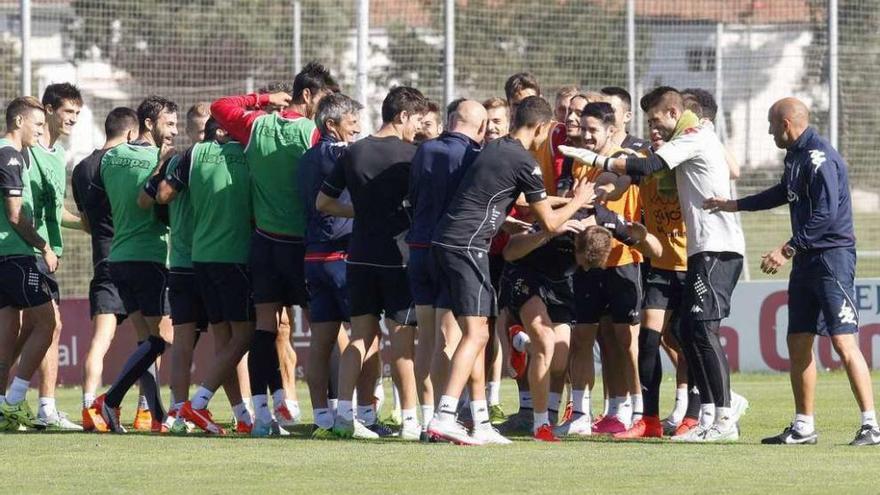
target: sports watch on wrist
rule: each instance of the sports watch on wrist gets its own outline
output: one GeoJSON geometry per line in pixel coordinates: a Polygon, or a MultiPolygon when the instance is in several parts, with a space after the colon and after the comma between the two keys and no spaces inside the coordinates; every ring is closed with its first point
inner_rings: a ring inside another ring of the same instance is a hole
{"type": "Polygon", "coordinates": [[[787,259],[791,259],[797,252],[795,248],[790,245],[791,244],[786,243],[782,248],[781,251],[783,256],[787,259]]]}

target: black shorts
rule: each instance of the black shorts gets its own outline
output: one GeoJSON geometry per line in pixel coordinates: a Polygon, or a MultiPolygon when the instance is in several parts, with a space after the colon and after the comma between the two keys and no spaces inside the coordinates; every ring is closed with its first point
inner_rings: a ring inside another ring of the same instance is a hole
{"type": "Polygon", "coordinates": [[[456,317],[472,316],[497,317],[497,303],[494,290],[490,278],[489,258],[487,252],[475,249],[454,248],[435,245],[431,248],[438,268],[438,281],[449,295],[451,310],[456,317]]]}
{"type": "Polygon", "coordinates": [[[344,259],[334,259],[332,260],[306,260],[305,265],[305,274],[309,298],[309,321],[315,323],[350,321],[350,301],[347,286],[347,267],[344,259]]]}
{"type": "Polygon", "coordinates": [[[168,288],[168,270],[164,264],[153,262],[131,261],[109,262],[111,277],[119,292],[125,310],[128,315],[140,311],[144,317],[161,317],[169,314],[168,288]]]}
{"type": "Polygon", "coordinates": [[[48,266],[45,261],[40,255],[35,258],[37,267],[46,278],[52,297],[56,304],[60,304],[60,291],[57,279],[54,273],[50,272],[48,266]]]}
{"type": "Polygon", "coordinates": [[[640,264],[633,263],[617,267],[603,268],[596,268],[588,271],[578,270],[574,276],[574,290],[576,295],[575,312],[575,319],[578,324],[598,324],[603,315],[609,315],[613,323],[635,325],[640,323],[640,316],[642,292],[642,281],[640,264]]]}
{"type": "Polygon", "coordinates": [[[198,287],[193,269],[187,268],[174,267],[169,271],[168,290],[172,322],[175,326],[195,323],[197,329],[206,331],[208,324],[207,313],[203,299],[198,287]]]}
{"type": "Polygon", "coordinates": [[[798,253],[794,259],[788,289],[788,333],[811,333],[824,336],[831,336],[856,333],[859,329],[858,323],[859,313],[855,302],[856,298],[854,281],[856,265],[856,252],[854,247],[843,247],[798,253]]]}
{"type": "Polygon", "coordinates": [[[255,320],[255,314],[251,292],[251,281],[247,266],[243,264],[207,262],[194,262],[193,270],[195,274],[195,282],[201,297],[208,319],[211,323],[230,322],[249,322],[255,320]]]}
{"type": "Polygon", "coordinates": [[[502,254],[489,254],[490,279],[496,294],[500,293],[501,278],[505,268],[506,264],[502,254]]]}
{"type": "MultiPolygon", "coordinates": [[[[14,255],[12,256],[0,256],[0,309],[10,306],[19,309],[23,309],[40,306],[52,300],[53,296],[52,281],[37,267],[37,257],[26,255],[14,255]]],[[[57,283],[55,288],[57,292],[57,283]]]]}
{"type": "Polygon", "coordinates": [[[305,307],[308,301],[305,285],[304,267],[305,245],[301,240],[283,240],[272,238],[261,232],[255,232],[252,237],[250,253],[250,272],[253,289],[253,299],[255,304],[272,303],[280,303],[284,306],[290,306],[297,305],[305,307]]]}
{"type": "Polygon", "coordinates": [[[737,253],[727,252],[702,252],[688,257],[688,266],[685,283],[685,291],[682,299],[681,314],[682,318],[689,318],[696,321],[715,320],[721,320],[729,315],[731,297],[743,268],[743,257],[737,253]]]}
{"type": "Polygon", "coordinates": [[[519,312],[523,305],[534,296],[540,297],[547,309],[548,316],[554,324],[571,324],[574,319],[574,293],[571,277],[560,280],[551,280],[541,274],[529,269],[512,266],[514,267],[506,271],[510,286],[509,298],[506,307],[517,322],[522,323],[519,312]]]}
{"type": "Polygon", "coordinates": [[[407,275],[413,298],[415,305],[420,305],[435,306],[438,299],[439,289],[436,279],[436,271],[430,248],[420,247],[411,247],[409,259],[407,263],[407,275]]]}
{"type": "Polygon", "coordinates": [[[93,320],[94,316],[105,314],[114,314],[117,318],[117,323],[124,321],[127,316],[123,302],[119,294],[119,292],[110,275],[109,267],[106,261],[100,263],[94,267],[94,275],[90,282],[89,293],[90,316],[93,320]]]}
{"type": "Polygon", "coordinates": [[[384,316],[401,324],[412,325],[416,322],[414,308],[409,286],[405,267],[386,267],[348,263],[346,269],[346,280],[348,288],[352,317],[367,315],[384,316]]]}
{"type": "Polygon", "coordinates": [[[645,271],[644,284],[644,296],[643,309],[677,310],[680,307],[685,285],[686,271],[674,271],[648,267],[645,271]]]}

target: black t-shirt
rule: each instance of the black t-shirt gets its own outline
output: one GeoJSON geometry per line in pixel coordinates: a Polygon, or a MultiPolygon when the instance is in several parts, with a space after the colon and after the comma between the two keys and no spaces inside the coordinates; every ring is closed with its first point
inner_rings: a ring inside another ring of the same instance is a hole
{"type": "MultiPolygon", "coordinates": [[[[525,256],[513,262],[513,265],[535,271],[548,279],[556,281],[572,276],[577,268],[576,259],[574,255],[575,247],[575,234],[567,233],[552,238],[545,244],[535,249],[525,256]]],[[[607,228],[615,239],[629,246],[636,243],[628,234],[628,222],[617,214],[603,206],[597,205],[594,209],[582,210],[575,213],[572,218],[578,220],[595,215],[597,225],[607,228]]]]}
{"type": "MultiPolygon", "coordinates": [[[[24,192],[23,171],[25,167],[29,167],[29,153],[23,153],[10,146],[3,146],[0,150],[0,193],[5,197],[21,197],[24,192]]],[[[1,214],[6,215],[5,211],[1,214]]]]}
{"type": "Polygon", "coordinates": [[[492,238],[499,230],[516,198],[522,193],[530,204],[547,198],[539,165],[519,141],[506,135],[487,144],[479,156],[465,173],[453,199],[435,230],[433,243],[450,247],[488,250],[492,238]]]}
{"type": "Polygon", "coordinates": [[[369,136],[349,146],[321,187],[323,193],[336,199],[348,188],[355,213],[348,253],[348,262],[393,267],[404,266],[404,260],[394,237],[409,229],[410,217],[403,200],[407,197],[411,162],[417,147],[394,136],[381,138],[369,136]]]}
{"type": "Polygon", "coordinates": [[[96,266],[108,257],[114,233],[110,203],[100,179],[100,164],[106,150],[99,149],[94,151],[75,166],[72,173],[71,181],[73,197],[79,211],[87,217],[91,231],[91,240],[93,265],[96,266]]]}

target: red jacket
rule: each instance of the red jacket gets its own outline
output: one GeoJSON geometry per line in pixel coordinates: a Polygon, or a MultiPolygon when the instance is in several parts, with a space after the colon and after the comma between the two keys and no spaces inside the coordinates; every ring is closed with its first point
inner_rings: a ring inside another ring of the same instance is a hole
{"type": "MultiPolygon", "coordinates": [[[[239,96],[230,96],[218,99],[211,106],[211,113],[223,129],[235,140],[246,146],[249,140],[253,125],[257,118],[268,113],[260,108],[269,104],[269,94],[248,94],[239,96]]],[[[301,118],[305,116],[291,110],[284,110],[280,114],[282,118],[291,119],[301,118]]],[[[312,136],[312,145],[316,144],[320,138],[320,134],[316,128],[312,136]]]]}

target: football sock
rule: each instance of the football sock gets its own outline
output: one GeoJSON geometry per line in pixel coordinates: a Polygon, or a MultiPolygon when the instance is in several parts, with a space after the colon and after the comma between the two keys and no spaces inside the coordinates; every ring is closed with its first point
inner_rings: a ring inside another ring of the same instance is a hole
{"type": "Polygon", "coordinates": [[[83,393],[83,408],[85,409],[90,408],[93,404],[95,400],[96,396],[95,393],[83,393]]]}
{"type": "Polygon", "coordinates": [[[488,403],[493,406],[500,404],[500,399],[501,381],[497,382],[488,382],[487,387],[487,395],[488,403]]]}
{"type": "Polygon", "coordinates": [[[138,398],[138,409],[146,411],[150,411],[149,403],[146,396],[144,395],[139,395],[138,398]]]}
{"type": "Polygon", "coordinates": [[[196,391],[191,401],[191,405],[192,409],[205,409],[213,396],[214,392],[208,389],[203,386],[199,386],[196,391]]]}
{"type": "Polygon", "coordinates": [[[724,428],[729,428],[732,424],[733,426],[732,408],[728,407],[716,407],[716,424],[724,428]]]}
{"type": "Polygon", "coordinates": [[[709,427],[715,423],[716,407],[714,403],[708,403],[706,404],[701,404],[700,409],[700,425],[704,427],[709,427]]]}
{"type": "MultiPolygon", "coordinates": [[[[265,396],[268,386],[268,379],[266,369],[266,361],[269,359],[268,354],[275,353],[277,358],[277,353],[274,346],[275,340],[275,333],[265,330],[256,330],[252,339],[248,359],[248,368],[251,391],[254,397],[258,395],[265,396]]],[[[254,406],[256,409],[256,402],[254,406]]]]}
{"type": "Polygon", "coordinates": [[[368,405],[364,406],[358,405],[357,408],[357,417],[360,421],[362,423],[367,426],[372,425],[376,423],[376,412],[373,405],[368,405]]]}
{"type": "MultiPolygon", "coordinates": [[[[164,352],[167,343],[159,336],[151,336],[137,347],[125,364],[122,371],[114,383],[107,392],[105,402],[108,407],[115,408],[119,407],[125,395],[135,382],[139,380],[155,362],[156,358],[164,352]]],[[[147,380],[157,388],[155,380],[147,380]]],[[[156,419],[161,419],[165,414],[161,414],[156,419]]],[[[145,389],[145,395],[150,396],[145,389]]]]}
{"type": "Polygon", "coordinates": [[[538,429],[543,426],[549,424],[549,411],[539,412],[536,411],[534,414],[533,427],[533,433],[537,432],[538,429]]]}
{"type": "Polygon", "coordinates": [[[795,419],[793,423],[793,429],[798,433],[802,435],[807,435],[813,433],[815,430],[814,417],[811,415],[796,414],[795,419]]]}
{"type": "Polygon", "coordinates": [[[530,410],[533,408],[532,397],[530,391],[519,391],[519,409],[526,409],[530,410]]]}
{"type": "MultiPolygon", "coordinates": [[[[631,424],[641,419],[643,415],[644,408],[643,395],[641,394],[637,394],[632,396],[632,403],[631,424]]],[[[659,414],[657,413],[651,415],[655,417],[659,414]]]]}
{"type": "Polygon", "coordinates": [[[6,398],[6,402],[11,405],[17,404],[24,400],[29,386],[29,380],[25,380],[19,377],[15,377],[7,391],[6,398]]]}
{"type": "Polygon", "coordinates": [[[587,415],[591,415],[590,406],[590,390],[582,390],[572,389],[573,411],[578,414],[587,415]]]}
{"type": "Polygon", "coordinates": [[[474,401],[471,401],[470,405],[473,421],[475,427],[482,427],[489,424],[489,415],[487,401],[485,400],[478,400],[474,401]]]}
{"type": "Polygon", "coordinates": [[[246,403],[242,402],[232,407],[233,414],[237,422],[249,425],[253,425],[253,420],[250,413],[247,408],[246,403]]]}
{"type": "Polygon", "coordinates": [[[438,421],[447,422],[454,422],[455,420],[458,402],[458,398],[452,396],[442,395],[435,417],[438,421]]]}
{"type": "Polygon", "coordinates": [[[869,411],[865,411],[861,413],[861,421],[863,425],[869,425],[877,429],[878,425],[874,409],[869,411]]]}
{"type": "Polygon", "coordinates": [[[425,429],[428,427],[434,414],[434,405],[421,405],[422,420],[422,424],[425,429]]]}
{"type": "Polygon", "coordinates": [[[268,404],[268,396],[265,394],[254,394],[253,398],[255,419],[260,421],[262,423],[267,424],[271,423],[273,419],[268,404]]]}
{"type": "Polygon", "coordinates": [[[670,414],[672,421],[676,423],[680,423],[684,417],[688,407],[688,391],[686,387],[684,388],[677,388],[675,395],[675,403],[672,411],[670,414]]]}
{"type": "Polygon", "coordinates": [[[319,428],[327,429],[332,428],[334,421],[333,414],[329,408],[317,408],[313,410],[313,414],[315,425],[319,428]]]}
{"type": "Polygon", "coordinates": [[[337,415],[341,418],[346,421],[353,421],[354,418],[353,403],[352,401],[343,400],[339,400],[337,411],[337,415]]]}
{"type": "Polygon", "coordinates": [[[6,398],[6,402],[11,405],[17,404],[24,400],[29,386],[29,380],[25,380],[19,377],[15,377],[7,391],[6,398]]]}
{"type": "Polygon", "coordinates": [[[402,427],[406,429],[421,429],[418,420],[417,410],[414,408],[409,409],[402,409],[401,414],[401,419],[402,427]]]}
{"type": "Polygon", "coordinates": [[[558,412],[560,408],[561,404],[562,397],[560,393],[550,392],[548,398],[549,399],[548,404],[548,410],[558,412]]]}
{"type": "Polygon", "coordinates": [[[161,421],[165,417],[165,412],[161,397],[161,392],[159,384],[158,368],[154,360],[143,375],[138,379],[147,405],[146,409],[150,410],[154,419],[161,421]]]}
{"type": "Polygon", "coordinates": [[[634,414],[639,416],[643,415],[659,417],[660,388],[662,381],[662,365],[660,351],[661,333],[643,325],[640,330],[639,337],[638,372],[644,398],[643,408],[634,403],[634,414]]]}
{"type": "Polygon", "coordinates": [[[39,397],[39,401],[38,416],[43,418],[55,416],[57,412],[56,405],[56,401],[54,397],[39,397]]]}
{"type": "Polygon", "coordinates": [[[272,392],[272,397],[273,407],[276,409],[282,405],[286,405],[285,400],[286,395],[284,389],[282,388],[280,389],[274,389],[272,392]]]}

